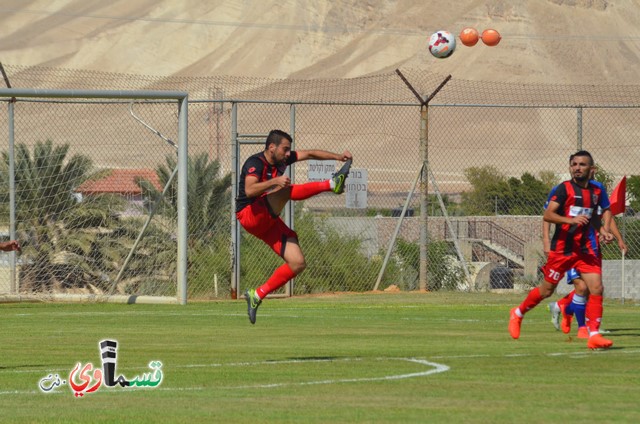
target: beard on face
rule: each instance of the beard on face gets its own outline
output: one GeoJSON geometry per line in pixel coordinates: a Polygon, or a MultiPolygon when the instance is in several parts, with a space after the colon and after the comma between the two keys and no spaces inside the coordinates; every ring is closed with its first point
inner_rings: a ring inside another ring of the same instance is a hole
{"type": "Polygon", "coordinates": [[[576,176],[575,173],[573,178],[578,182],[583,182],[588,181],[589,177],[586,175],[576,176]]]}

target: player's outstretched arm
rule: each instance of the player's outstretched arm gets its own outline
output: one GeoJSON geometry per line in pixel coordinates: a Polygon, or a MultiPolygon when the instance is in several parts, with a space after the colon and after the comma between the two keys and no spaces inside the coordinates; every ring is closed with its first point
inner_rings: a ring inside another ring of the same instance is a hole
{"type": "Polygon", "coordinates": [[[298,161],[313,159],[316,160],[335,160],[344,162],[349,159],[353,159],[352,154],[346,150],[340,154],[327,151],[323,150],[297,150],[297,157],[298,161]]]}
{"type": "Polygon", "coordinates": [[[615,220],[612,214],[609,212],[610,217],[609,218],[609,231],[614,237],[617,241],[620,250],[626,254],[629,249],[624,241],[623,237],[618,228],[615,220]]]}

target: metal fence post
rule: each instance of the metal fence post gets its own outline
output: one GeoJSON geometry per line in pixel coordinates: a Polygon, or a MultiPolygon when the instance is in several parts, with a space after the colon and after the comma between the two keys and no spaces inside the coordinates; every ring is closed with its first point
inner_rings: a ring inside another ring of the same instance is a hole
{"type": "Polygon", "coordinates": [[[578,106],[577,111],[577,151],[578,151],[582,150],[583,142],[583,108],[578,106]]]}
{"type": "Polygon", "coordinates": [[[428,254],[427,250],[428,236],[428,151],[427,145],[428,141],[428,106],[425,102],[421,107],[420,136],[420,150],[422,162],[422,171],[420,197],[420,245],[419,249],[420,253],[419,286],[420,290],[427,290],[427,284],[428,254]]]}
{"type": "MultiPolygon", "coordinates": [[[[10,217],[10,240],[16,240],[16,212],[15,161],[15,147],[14,118],[14,102],[12,99],[8,104],[8,112],[9,160],[9,187],[10,199],[9,203],[10,217]]],[[[10,258],[10,293],[14,294],[18,294],[16,263],[16,253],[11,251],[10,258]]]]}
{"type": "MultiPolygon", "coordinates": [[[[290,104],[290,134],[293,140],[291,149],[295,151],[295,144],[296,138],[295,134],[296,118],[296,104],[290,104]]],[[[293,230],[295,230],[294,225],[294,206],[292,201],[288,201],[285,207],[285,223],[293,230]]],[[[286,283],[285,290],[286,295],[290,297],[293,295],[295,280],[295,278],[286,283]]],[[[289,166],[287,170],[288,176],[293,184],[295,181],[295,170],[293,166],[289,166]]]]}
{"type": "Polygon", "coordinates": [[[231,116],[231,186],[232,193],[231,200],[231,211],[230,215],[231,223],[231,272],[231,299],[237,299],[238,295],[240,275],[240,229],[235,214],[236,204],[236,200],[238,193],[239,163],[239,148],[237,122],[237,103],[232,103],[231,116]]]}
{"type": "Polygon", "coordinates": [[[179,100],[178,133],[178,197],[177,201],[178,217],[178,234],[177,259],[178,301],[184,306],[187,302],[187,248],[188,228],[187,224],[188,216],[187,202],[188,182],[188,96],[179,100]]]}

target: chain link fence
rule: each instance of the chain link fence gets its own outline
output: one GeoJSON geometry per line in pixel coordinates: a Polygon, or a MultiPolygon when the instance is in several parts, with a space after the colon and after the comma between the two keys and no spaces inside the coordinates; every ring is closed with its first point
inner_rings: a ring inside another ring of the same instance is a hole
{"type": "MultiPolygon", "coordinates": [[[[551,187],[568,177],[568,156],[581,148],[591,151],[599,168],[598,176],[611,191],[624,174],[629,177],[627,214],[615,218],[630,250],[624,259],[615,245],[604,247],[606,296],[640,298],[639,273],[640,235],[634,211],[638,155],[640,86],[591,86],[535,85],[449,80],[430,102],[427,111],[428,132],[421,151],[421,108],[415,95],[395,72],[343,80],[282,80],[230,77],[155,77],[48,68],[4,66],[12,87],[57,89],[180,90],[189,92],[188,279],[190,300],[234,297],[236,290],[261,285],[282,261],[261,242],[241,231],[237,249],[232,235],[231,184],[233,174],[248,156],[261,150],[267,131],[277,128],[293,133],[295,149],[351,150],[355,168],[344,196],[325,193],[291,206],[290,215],[309,265],[293,284],[293,294],[341,291],[527,288],[537,282],[541,253],[542,206],[551,187]],[[426,279],[420,279],[421,261],[426,267],[426,279]],[[429,240],[421,253],[421,233],[429,240]]],[[[128,192],[118,185],[110,193],[109,207],[96,207],[108,217],[91,229],[101,241],[86,241],[86,251],[52,236],[45,239],[27,231],[40,216],[39,208],[19,205],[18,222],[25,247],[19,261],[35,264],[40,251],[55,252],[49,260],[65,265],[54,286],[33,286],[21,268],[18,287],[10,287],[0,275],[0,292],[41,293],[56,291],[101,292],[114,281],[138,232],[124,230],[128,224],[140,229],[155,204],[152,227],[137,250],[135,265],[124,271],[121,293],[161,295],[176,288],[170,264],[175,264],[175,190],[170,186],[164,196],[160,195],[176,165],[175,147],[162,138],[177,139],[177,107],[169,102],[27,101],[20,99],[15,104],[16,142],[33,155],[39,149],[69,146],[62,163],[68,165],[75,153],[89,157],[88,181],[77,181],[72,191],[86,200],[103,191],[86,191],[86,183],[103,181],[107,172],[131,173],[138,189],[128,192]],[[80,268],[69,258],[97,251],[107,264],[97,274],[85,260],[80,268]]],[[[425,100],[447,77],[409,68],[401,73],[425,100]]],[[[293,181],[301,184],[315,177],[316,163],[302,162],[293,166],[293,181]]],[[[6,135],[9,120],[4,111],[0,113],[0,131],[6,135]]],[[[71,232],[69,238],[78,244],[84,239],[71,232]]],[[[34,179],[32,174],[17,174],[15,178],[34,179]]],[[[2,220],[6,227],[10,216],[3,211],[2,220]]],[[[51,171],[40,178],[51,179],[51,171]]],[[[6,211],[6,187],[3,206],[6,211]]]]}
{"type": "MultiPolygon", "coordinates": [[[[177,297],[176,205],[170,194],[162,200],[160,194],[166,186],[176,187],[169,177],[176,168],[176,143],[169,139],[163,140],[153,135],[143,126],[123,128],[123,122],[135,121],[132,101],[101,100],[84,101],[28,97],[9,103],[3,126],[9,136],[0,164],[3,237],[18,238],[23,248],[17,259],[13,254],[5,255],[4,278],[0,287],[0,294],[71,298],[104,295],[177,297]]],[[[172,136],[177,140],[178,121],[174,115],[178,102],[166,100],[153,104],[154,115],[172,121],[172,136]]]]}

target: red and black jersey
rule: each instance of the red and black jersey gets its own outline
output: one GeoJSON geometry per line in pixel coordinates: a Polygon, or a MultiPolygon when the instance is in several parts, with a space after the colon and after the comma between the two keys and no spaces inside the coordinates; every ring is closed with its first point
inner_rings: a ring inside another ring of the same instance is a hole
{"type": "Polygon", "coordinates": [[[599,257],[599,244],[597,232],[601,225],[598,215],[598,208],[609,209],[606,193],[602,187],[590,181],[586,189],[580,186],[571,179],[558,185],[549,200],[559,203],[557,214],[567,217],[573,217],[585,214],[589,219],[589,224],[584,226],[564,224],[557,225],[550,246],[551,250],[566,256],[576,253],[592,254],[599,257]]]}
{"type": "Polygon", "coordinates": [[[279,176],[283,175],[287,167],[297,161],[297,152],[291,151],[286,163],[281,165],[271,165],[267,160],[264,151],[253,155],[248,158],[243,165],[239,181],[238,195],[236,199],[236,212],[238,212],[248,205],[252,203],[258,198],[267,195],[265,192],[262,196],[251,198],[247,197],[245,189],[245,181],[247,176],[251,175],[257,177],[259,182],[263,182],[279,176]]]}

